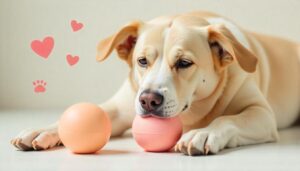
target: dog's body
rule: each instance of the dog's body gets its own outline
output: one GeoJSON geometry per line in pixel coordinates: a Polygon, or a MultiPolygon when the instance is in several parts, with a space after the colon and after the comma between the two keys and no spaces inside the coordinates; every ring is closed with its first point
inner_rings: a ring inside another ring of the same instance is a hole
{"type": "MultiPolygon", "coordinates": [[[[133,22],[123,28],[117,33],[101,42],[98,48],[101,53],[96,58],[101,61],[108,57],[115,47],[119,56],[127,62],[131,69],[129,76],[119,91],[108,101],[101,105],[108,113],[112,122],[112,136],[119,136],[130,127],[135,113],[142,115],[154,115],[158,117],[171,117],[179,114],[184,126],[184,134],[175,147],[175,150],[190,155],[206,154],[209,152],[216,153],[226,147],[234,147],[242,145],[276,141],[278,137],[277,129],[289,127],[298,117],[300,110],[300,45],[283,39],[261,35],[243,30],[224,17],[205,12],[193,12],[174,16],[159,17],[146,23],[138,22],[133,22]]],[[[34,131],[30,130],[24,131],[11,141],[18,148],[23,150],[36,149],[46,149],[61,143],[57,134],[57,123],[49,128],[34,131]]]]}

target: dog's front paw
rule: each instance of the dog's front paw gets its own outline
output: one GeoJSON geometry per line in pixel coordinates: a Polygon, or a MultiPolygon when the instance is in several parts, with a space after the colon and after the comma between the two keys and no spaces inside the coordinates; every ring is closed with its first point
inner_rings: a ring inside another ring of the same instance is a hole
{"type": "Polygon", "coordinates": [[[62,143],[60,141],[58,135],[58,134],[56,130],[50,130],[44,131],[28,129],[23,131],[18,135],[14,138],[11,141],[12,146],[13,145],[20,150],[24,151],[35,150],[43,150],[51,148],[62,143]]]}
{"type": "Polygon", "coordinates": [[[234,129],[227,128],[223,129],[211,128],[201,128],[203,129],[198,129],[192,130],[184,134],[178,142],[175,147],[175,151],[183,153],[187,155],[193,156],[198,155],[206,155],[210,153],[215,154],[226,147],[226,146],[232,138],[234,134],[234,129]]]}

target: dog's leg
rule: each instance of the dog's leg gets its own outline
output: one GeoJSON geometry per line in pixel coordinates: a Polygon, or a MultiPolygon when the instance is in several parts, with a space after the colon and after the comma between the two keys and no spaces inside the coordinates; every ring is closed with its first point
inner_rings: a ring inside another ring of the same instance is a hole
{"type": "Polygon", "coordinates": [[[131,85],[129,80],[127,79],[117,93],[108,101],[100,105],[109,115],[110,119],[112,123],[112,137],[119,136],[123,134],[126,130],[130,128],[135,115],[134,101],[135,99],[136,93],[133,89],[131,85]]]}
{"type": "MultiPolygon", "coordinates": [[[[126,129],[130,128],[132,121],[134,117],[134,106],[133,108],[135,94],[130,85],[127,79],[118,92],[108,101],[100,105],[108,114],[111,120],[112,126],[112,136],[118,136],[122,134],[126,129]]],[[[42,129],[30,129],[22,131],[21,133],[11,140],[11,144],[17,148],[24,151],[31,150],[43,150],[48,149],[61,144],[58,134],[58,122],[42,129]]]]}
{"type": "Polygon", "coordinates": [[[236,97],[234,99],[232,103],[242,105],[238,108],[241,112],[235,115],[224,115],[217,118],[213,121],[206,128],[202,128],[189,131],[182,136],[175,147],[175,151],[178,151],[188,155],[198,155],[212,153],[216,153],[227,147],[234,147],[244,145],[252,144],[275,141],[278,139],[278,134],[276,124],[275,117],[270,107],[256,86],[244,84],[248,91],[238,92],[236,97]]]}

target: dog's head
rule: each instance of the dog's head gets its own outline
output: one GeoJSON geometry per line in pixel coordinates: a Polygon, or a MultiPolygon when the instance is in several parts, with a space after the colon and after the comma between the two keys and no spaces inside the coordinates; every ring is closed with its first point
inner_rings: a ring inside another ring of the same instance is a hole
{"type": "Polygon", "coordinates": [[[247,72],[254,72],[257,60],[255,56],[239,43],[230,31],[224,25],[211,25],[204,19],[188,16],[183,16],[171,19],[165,18],[146,23],[138,21],[133,22],[125,26],[112,36],[100,42],[98,46],[98,52],[97,60],[101,61],[107,58],[114,49],[115,49],[121,59],[125,60],[131,68],[132,78],[133,84],[137,85],[137,94],[135,104],[137,114],[145,116],[151,114],[160,117],[171,117],[189,109],[192,103],[197,100],[202,100],[213,94],[221,78],[221,74],[227,67],[233,63],[238,63],[241,68],[247,72]]]}

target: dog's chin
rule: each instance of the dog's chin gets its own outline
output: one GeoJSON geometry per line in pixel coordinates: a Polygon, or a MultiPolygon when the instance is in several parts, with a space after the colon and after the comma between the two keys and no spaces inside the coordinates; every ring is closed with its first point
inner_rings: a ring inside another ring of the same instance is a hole
{"type": "Polygon", "coordinates": [[[140,116],[144,118],[151,117],[159,118],[164,119],[171,118],[176,116],[179,114],[169,115],[157,115],[152,113],[148,113],[146,114],[139,114],[140,116]]]}
{"type": "Polygon", "coordinates": [[[169,114],[171,113],[166,114],[162,112],[158,111],[159,112],[155,111],[149,112],[144,111],[140,111],[135,113],[140,116],[145,118],[148,117],[163,118],[171,118],[176,116],[180,113],[179,112],[173,113],[169,114]]]}
{"type": "Polygon", "coordinates": [[[178,116],[179,114],[187,110],[189,106],[190,105],[187,104],[183,105],[179,106],[181,107],[177,107],[177,111],[176,109],[171,112],[170,113],[170,109],[169,111],[164,111],[162,107],[161,110],[151,111],[150,112],[148,111],[143,110],[140,106],[137,106],[136,110],[136,114],[142,117],[148,117],[165,118],[170,118],[178,116]]]}
{"type": "Polygon", "coordinates": [[[179,115],[181,115],[179,114],[187,110],[188,110],[189,106],[190,105],[186,104],[180,107],[175,111],[171,113],[171,112],[161,110],[159,111],[155,111],[149,112],[144,110],[140,108],[139,107],[136,111],[136,114],[144,118],[148,117],[152,117],[165,119],[175,117],[179,115]]]}

